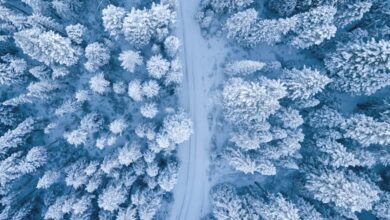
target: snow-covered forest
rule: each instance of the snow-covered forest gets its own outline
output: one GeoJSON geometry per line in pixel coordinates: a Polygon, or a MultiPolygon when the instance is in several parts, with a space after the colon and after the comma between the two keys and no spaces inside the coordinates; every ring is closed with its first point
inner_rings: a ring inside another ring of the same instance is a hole
{"type": "Polygon", "coordinates": [[[390,81],[390,1],[374,0],[272,0],[265,1],[246,0],[202,0],[196,16],[205,38],[223,38],[232,50],[221,67],[222,80],[216,89],[214,112],[215,134],[211,156],[213,160],[214,186],[210,192],[211,209],[207,219],[271,219],[275,220],[360,219],[390,219],[390,103],[388,98],[390,81]]]}
{"type": "Polygon", "coordinates": [[[188,140],[192,132],[192,122],[178,104],[177,91],[183,77],[182,65],[178,55],[181,45],[180,39],[175,35],[176,6],[173,1],[154,2],[150,1],[103,1],[55,0],[51,1],[37,0],[0,0],[0,53],[1,57],[0,70],[1,111],[0,120],[0,219],[116,219],[120,220],[141,219],[151,219],[168,211],[167,206],[172,199],[172,190],[176,184],[179,161],[175,153],[178,145],[188,140]]]}
{"type": "Polygon", "coordinates": [[[0,220],[97,220],[329,220],[390,220],[390,1],[382,0],[0,0],[0,220]]]}

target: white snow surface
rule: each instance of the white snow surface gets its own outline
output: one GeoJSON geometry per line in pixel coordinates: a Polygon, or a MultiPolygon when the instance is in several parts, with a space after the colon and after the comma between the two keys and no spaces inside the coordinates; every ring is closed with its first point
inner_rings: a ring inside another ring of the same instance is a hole
{"type": "Polygon", "coordinates": [[[179,146],[178,155],[181,161],[177,184],[174,190],[174,201],[171,208],[169,219],[176,220],[199,220],[209,212],[209,190],[212,185],[209,178],[210,148],[212,135],[208,120],[208,116],[211,106],[210,90],[216,79],[216,66],[223,63],[227,51],[223,41],[219,41],[215,39],[208,40],[202,37],[199,26],[194,17],[199,4],[199,0],[181,0],[178,4],[178,34],[182,39],[183,45],[181,57],[183,62],[184,79],[179,94],[180,101],[183,108],[188,112],[194,124],[194,133],[189,141],[179,146]]]}

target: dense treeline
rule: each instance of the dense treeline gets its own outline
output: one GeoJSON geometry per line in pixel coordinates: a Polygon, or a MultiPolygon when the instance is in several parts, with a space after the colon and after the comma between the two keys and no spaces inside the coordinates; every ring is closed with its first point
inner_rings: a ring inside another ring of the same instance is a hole
{"type": "Polygon", "coordinates": [[[228,138],[222,145],[217,147],[214,158],[223,158],[225,163],[235,170],[252,176],[248,186],[235,186],[224,183],[216,185],[211,192],[212,211],[210,218],[223,219],[390,219],[389,189],[390,135],[390,122],[388,101],[390,72],[390,10],[389,1],[365,0],[324,0],[312,1],[278,0],[259,1],[247,0],[206,0],[201,3],[197,17],[205,37],[225,35],[232,45],[239,45],[245,50],[260,53],[265,45],[281,50],[288,48],[306,59],[289,63],[287,58],[264,62],[249,58],[229,61],[225,64],[225,82],[221,91],[221,100],[223,112],[223,123],[229,123],[228,138]]]}
{"type": "Polygon", "coordinates": [[[177,106],[176,88],[181,84],[182,68],[177,55],[182,44],[174,34],[176,12],[174,3],[169,1],[156,2],[146,1],[106,1],[56,0],[0,0],[0,202],[0,219],[145,219],[152,219],[171,199],[170,193],[176,183],[179,164],[175,151],[177,145],[187,140],[192,132],[192,123],[177,106]]]}

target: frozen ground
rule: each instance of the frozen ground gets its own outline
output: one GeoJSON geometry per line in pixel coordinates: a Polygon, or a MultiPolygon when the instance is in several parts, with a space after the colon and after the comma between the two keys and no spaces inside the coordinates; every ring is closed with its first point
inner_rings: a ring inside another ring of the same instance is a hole
{"type": "Polygon", "coordinates": [[[178,155],[182,163],[179,171],[178,182],[174,191],[174,201],[172,206],[170,219],[179,220],[199,220],[209,212],[208,206],[209,202],[208,196],[211,185],[208,176],[209,162],[210,154],[209,153],[212,133],[209,129],[208,116],[211,104],[210,89],[215,82],[216,67],[224,61],[226,50],[222,41],[208,40],[202,38],[198,23],[194,20],[194,15],[198,7],[199,1],[195,0],[181,0],[178,6],[178,26],[179,36],[182,36],[183,47],[182,56],[185,76],[181,90],[179,94],[183,108],[188,111],[194,123],[194,133],[189,142],[182,145],[179,149],[178,155]]]}

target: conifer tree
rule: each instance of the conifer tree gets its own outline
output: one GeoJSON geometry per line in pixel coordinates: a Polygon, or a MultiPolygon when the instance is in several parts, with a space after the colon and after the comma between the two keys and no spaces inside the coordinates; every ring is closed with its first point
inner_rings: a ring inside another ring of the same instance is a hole
{"type": "Polygon", "coordinates": [[[335,36],[337,28],[333,23],[334,19],[337,9],[331,6],[322,6],[313,9],[308,12],[303,13],[296,15],[297,19],[298,19],[297,24],[293,31],[296,33],[296,36],[292,38],[291,44],[296,47],[301,48],[307,48],[312,46],[321,44],[325,40],[327,40],[335,36]]]}
{"type": "Polygon", "coordinates": [[[370,95],[374,93],[378,90],[390,84],[389,77],[390,43],[384,40],[377,41],[373,40],[365,42],[350,42],[345,45],[339,45],[334,53],[329,54],[325,60],[326,67],[334,77],[335,81],[335,87],[339,90],[355,95],[370,95]]]}
{"type": "Polygon", "coordinates": [[[76,64],[78,61],[80,53],[79,49],[77,47],[73,46],[69,38],[63,37],[56,33],[52,31],[45,32],[38,28],[32,28],[23,30],[14,34],[14,38],[17,45],[28,55],[32,58],[44,63],[47,65],[58,64],[69,66],[76,64]]]}

